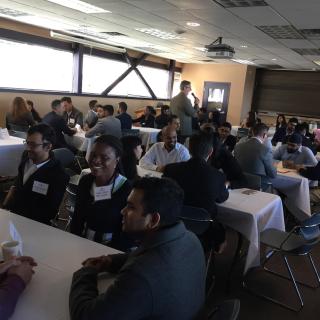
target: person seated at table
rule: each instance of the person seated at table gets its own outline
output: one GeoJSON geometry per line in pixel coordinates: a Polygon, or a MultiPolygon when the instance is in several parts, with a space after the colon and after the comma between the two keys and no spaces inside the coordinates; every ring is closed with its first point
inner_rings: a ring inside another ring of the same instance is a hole
{"type": "Polygon", "coordinates": [[[82,129],[83,127],[83,113],[73,106],[72,99],[69,97],[64,97],[61,99],[61,103],[64,109],[63,117],[65,121],[70,128],[75,128],[76,125],[79,125],[82,129]]]}
{"type": "Polygon", "coordinates": [[[114,112],[114,107],[111,105],[105,105],[103,106],[99,106],[97,110],[98,116],[98,120],[95,126],[86,132],[85,135],[86,138],[91,138],[98,135],[102,135],[106,134],[114,136],[120,139],[122,135],[121,130],[121,121],[113,116],[114,112]]]}
{"type": "Polygon", "coordinates": [[[139,122],[142,128],[143,127],[147,127],[154,128],[155,124],[155,116],[153,115],[154,109],[152,106],[146,106],[144,110],[144,114],[137,118],[132,120],[133,123],[135,123],[139,122]]]}
{"type": "Polygon", "coordinates": [[[26,100],[28,110],[32,113],[33,118],[35,121],[35,122],[39,123],[43,120],[42,119],[37,111],[35,110],[33,101],[29,100],[26,100]]]}
{"type": "Polygon", "coordinates": [[[118,105],[118,114],[117,118],[120,120],[121,124],[121,130],[128,130],[132,129],[132,118],[127,112],[128,105],[124,102],[119,102],[118,105]]]}
{"type": "MultiPolygon", "coordinates": [[[[238,144],[248,141],[253,135],[253,128],[250,128],[248,132],[248,135],[241,137],[239,141],[237,142],[238,144]]],[[[271,140],[268,136],[263,142],[263,143],[270,151],[271,153],[273,149],[272,146],[271,140]]],[[[268,130],[269,132],[269,127],[268,130]]]]}
{"type": "Polygon", "coordinates": [[[121,141],[123,146],[123,153],[121,157],[121,163],[123,174],[128,180],[132,181],[138,178],[137,167],[138,162],[140,159],[143,151],[141,138],[137,136],[125,136],[120,139],[122,140],[121,141]]]}
{"type": "Polygon", "coordinates": [[[26,132],[30,126],[36,125],[35,124],[35,122],[31,112],[29,110],[25,99],[21,97],[15,97],[12,103],[11,110],[6,115],[6,128],[9,130],[21,131],[26,132]]]}
{"type": "Polygon", "coordinates": [[[208,113],[207,108],[203,107],[201,107],[197,113],[198,114],[198,118],[197,118],[199,126],[201,126],[203,124],[208,122],[208,113]]]}
{"type": "Polygon", "coordinates": [[[168,123],[170,116],[170,107],[167,105],[162,105],[161,108],[161,114],[155,118],[155,123],[157,128],[161,129],[166,126],[168,125],[168,123]]]}
{"type": "Polygon", "coordinates": [[[292,167],[292,168],[296,165],[315,166],[318,162],[312,152],[308,147],[302,146],[302,137],[299,133],[294,133],[289,136],[287,144],[283,144],[276,149],[273,154],[273,159],[276,160],[285,162],[287,167],[292,167]]]}
{"type": "Polygon", "coordinates": [[[69,178],[62,167],[59,161],[57,161],[51,151],[55,141],[55,132],[51,127],[43,123],[30,127],[27,133],[26,146],[26,151],[23,153],[21,162],[18,169],[18,175],[3,204],[5,208],[30,219],[35,220],[50,225],[50,220],[56,216],[66,188],[69,178]]]}
{"type": "Polygon", "coordinates": [[[97,111],[98,105],[98,101],[96,100],[90,100],[89,103],[89,109],[83,121],[84,123],[84,128],[89,129],[93,127],[97,123],[98,119],[97,111]]]}
{"type": "Polygon", "coordinates": [[[74,128],[69,128],[66,123],[62,116],[64,112],[64,108],[60,100],[57,99],[52,101],[51,105],[52,111],[45,115],[42,122],[48,124],[54,129],[56,137],[56,141],[53,146],[53,149],[62,148],[67,148],[73,152],[73,153],[77,153],[77,149],[71,145],[67,144],[64,137],[64,133],[70,136],[74,135],[78,131],[74,128]]]}
{"type": "Polygon", "coordinates": [[[241,128],[251,128],[255,126],[257,124],[261,123],[261,118],[260,120],[257,116],[257,113],[254,111],[249,111],[248,114],[247,118],[243,119],[240,124],[241,128]]]}
{"type": "Polygon", "coordinates": [[[162,129],[162,136],[163,142],[158,142],[153,145],[140,160],[139,165],[145,169],[158,171],[163,172],[164,168],[167,164],[189,160],[190,158],[189,152],[187,148],[181,144],[177,142],[177,135],[176,130],[172,127],[167,126],[162,129]]]}
{"type": "Polygon", "coordinates": [[[205,297],[205,261],[202,247],[199,241],[193,233],[187,231],[183,223],[179,221],[179,216],[183,202],[183,190],[173,181],[168,179],[150,178],[143,178],[136,181],[128,198],[126,207],[122,210],[123,220],[122,227],[123,231],[140,240],[140,246],[136,251],[130,254],[117,254],[86,259],[81,269],[74,273],[70,292],[69,301],[71,320],[86,319],[128,319],[132,320],[145,319],[156,319],[160,320],[177,319],[194,319],[204,303],[205,297]],[[109,272],[115,274],[115,280],[104,293],[99,295],[97,287],[97,279],[100,272],[109,272]]]}
{"type": "Polygon", "coordinates": [[[5,262],[0,262],[0,319],[5,320],[9,319],[13,314],[19,297],[31,280],[34,273],[33,267],[38,266],[32,257],[22,256],[21,257],[13,258],[5,262]]]}
{"type": "Polygon", "coordinates": [[[307,132],[309,131],[309,127],[307,123],[305,122],[302,123],[297,125],[295,131],[297,133],[301,135],[302,139],[302,146],[308,147],[312,152],[315,156],[317,152],[317,147],[313,142],[313,137],[311,136],[312,137],[307,136],[307,132]]]}
{"type": "Polygon", "coordinates": [[[287,124],[286,119],[284,115],[285,114],[278,114],[276,121],[276,126],[275,131],[277,131],[282,128],[286,128],[287,124]]]}
{"type": "Polygon", "coordinates": [[[267,138],[268,127],[262,123],[254,126],[253,129],[253,136],[244,143],[236,144],[234,151],[234,155],[239,164],[243,171],[252,174],[257,175],[261,177],[261,186],[262,190],[267,190],[270,184],[272,178],[275,178],[277,174],[277,171],[273,164],[272,152],[264,143],[267,138]]]}
{"type": "Polygon", "coordinates": [[[237,141],[237,138],[231,134],[232,125],[228,122],[224,122],[218,129],[218,131],[222,145],[228,150],[231,152],[234,150],[235,145],[237,141]]]}
{"type": "Polygon", "coordinates": [[[120,250],[125,250],[129,244],[121,233],[121,211],[125,205],[127,197],[131,190],[131,186],[127,178],[119,174],[119,162],[123,151],[121,141],[116,137],[109,135],[102,135],[96,139],[91,150],[88,161],[91,173],[84,176],[80,179],[76,199],[75,208],[70,227],[71,232],[77,235],[86,237],[97,242],[106,242],[110,241],[108,245],[119,249],[120,250]]]}
{"type": "Polygon", "coordinates": [[[292,135],[295,131],[295,129],[298,123],[298,119],[293,117],[294,118],[290,118],[287,124],[287,126],[284,126],[280,128],[277,130],[276,131],[271,141],[272,145],[275,146],[276,146],[278,142],[285,143],[290,135],[292,135]]]}

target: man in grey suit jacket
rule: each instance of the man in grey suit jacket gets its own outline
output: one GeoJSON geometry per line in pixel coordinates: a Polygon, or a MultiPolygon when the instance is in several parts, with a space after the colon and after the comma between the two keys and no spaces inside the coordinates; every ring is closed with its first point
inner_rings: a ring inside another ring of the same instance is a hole
{"type": "Polygon", "coordinates": [[[90,258],[83,262],[83,267],[74,274],[72,282],[69,302],[71,319],[112,319],[131,320],[146,319],[169,320],[188,320],[194,319],[204,302],[205,296],[205,262],[204,255],[200,242],[193,233],[187,231],[183,223],[178,221],[183,201],[183,191],[174,181],[166,178],[143,178],[136,181],[128,198],[127,205],[122,211],[123,219],[122,230],[129,233],[139,239],[141,244],[137,250],[130,254],[121,254],[90,258]],[[97,288],[97,278],[99,272],[109,272],[116,273],[115,283],[99,296],[97,288]]]}
{"type": "Polygon", "coordinates": [[[88,131],[86,132],[85,137],[89,138],[93,137],[97,135],[101,135],[106,134],[114,136],[118,138],[121,138],[122,134],[121,129],[121,123],[119,119],[118,119],[113,116],[114,110],[113,106],[111,105],[107,105],[103,106],[99,106],[97,110],[98,116],[99,118],[95,126],[88,131]]]}
{"type": "Polygon", "coordinates": [[[180,85],[180,93],[176,96],[172,98],[170,105],[171,113],[177,115],[180,120],[180,132],[181,136],[187,137],[192,135],[192,117],[196,117],[196,111],[193,107],[190,100],[187,97],[187,96],[191,90],[191,84],[189,81],[183,80],[180,85]]]}
{"type": "Polygon", "coordinates": [[[249,173],[261,176],[261,184],[262,190],[266,190],[271,178],[275,178],[277,174],[277,171],[273,164],[273,159],[271,150],[265,146],[264,142],[267,138],[268,127],[264,124],[256,124],[253,129],[253,137],[242,143],[238,143],[235,147],[234,151],[234,155],[241,167],[243,171],[249,173]]]}

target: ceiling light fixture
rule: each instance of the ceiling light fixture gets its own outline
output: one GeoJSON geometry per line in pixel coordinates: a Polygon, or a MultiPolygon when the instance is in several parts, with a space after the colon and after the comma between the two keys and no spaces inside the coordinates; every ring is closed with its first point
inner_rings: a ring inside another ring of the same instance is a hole
{"type": "Polygon", "coordinates": [[[192,27],[196,27],[200,26],[200,23],[194,22],[187,22],[186,25],[192,27]]]}
{"type": "Polygon", "coordinates": [[[160,29],[150,28],[135,28],[135,30],[152,36],[160,38],[166,40],[179,40],[186,39],[182,37],[175,34],[159,30],[160,29]]]}
{"type": "Polygon", "coordinates": [[[249,60],[239,59],[230,59],[233,61],[241,64],[254,65],[255,63],[249,60]]]}
{"type": "Polygon", "coordinates": [[[89,41],[87,40],[74,37],[63,34],[57,33],[53,31],[50,31],[50,36],[57,39],[64,40],[69,42],[73,42],[82,44],[86,46],[92,47],[100,49],[104,49],[109,51],[121,53],[125,53],[126,51],[126,49],[124,48],[120,48],[101,43],[97,42],[89,41]]]}
{"type": "Polygon", "coordinates": [[[270,59],[273,61],[277,61],[277,59],[275,58],[270,59]]]}
{"type": "Polygon", "coordinates": [[[111,13],[111,11],[106,10],[102,8],[92,5],[83,1],[77,0],[48,0],[46,1],[50,2],[66,7],[83,12],[84,13],[90,14],[97,13],[111,13]]]}
{"type": "Polygon", "coordinates": [[[243,48],[247,48],[249,46],[245,45],[241,45],[240,47],[243,48]]]}

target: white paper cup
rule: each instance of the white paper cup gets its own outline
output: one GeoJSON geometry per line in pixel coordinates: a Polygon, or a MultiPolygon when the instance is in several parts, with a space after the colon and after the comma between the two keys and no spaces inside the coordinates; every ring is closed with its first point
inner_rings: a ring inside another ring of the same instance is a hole
{"type": "Polygon", "coordinates": [[[20,248],[19,243],[20,245],[19,241],[6,241],[1,243],[2,253],[4,261],[6,261],[12,258],[12,257],[19,256],[20,254],[19,250],[20,248]]]}

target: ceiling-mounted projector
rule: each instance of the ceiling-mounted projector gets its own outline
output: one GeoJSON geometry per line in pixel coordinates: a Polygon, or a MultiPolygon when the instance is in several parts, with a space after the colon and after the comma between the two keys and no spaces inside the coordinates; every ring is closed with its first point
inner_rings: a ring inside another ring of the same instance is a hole
{"type": "Polygon", "coordinates": [[[232,59],[235,53],[235,52],[234,48],[228,45],[222,43],[222,37],[218,37],[215,41],[210,44],[205,46],[207,50],[206,56],[215,59],[232,59]]]}

